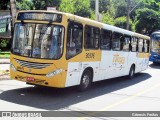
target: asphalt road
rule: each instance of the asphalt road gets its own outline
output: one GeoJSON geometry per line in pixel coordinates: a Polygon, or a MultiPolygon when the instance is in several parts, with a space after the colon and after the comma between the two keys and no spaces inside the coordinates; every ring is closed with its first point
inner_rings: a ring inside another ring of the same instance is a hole
{"type": "MultiPolygon", "coordinates": [[[[128,80],[126,77],[122,77],[108,80],[94,83],[91,88],[87,91],[83,92],[78,92],[76,87],[67,88],[63,89],[49,88],[39,88],[29,85],[27,85],[23,82],[12,80],[0,80],[0,111],[50,111],[54,110],[59,111],[160,111],[160,76],[159,78],[160,70],[160,65],[155,66],[155,65],[150,64],[148,69],[142,72],[137,74],[132,80],[128,80]]],[[[133,117],[129,119],[125,117],[111,117],[107,118],[103,117],[95,118],[86,118],[80,117],[82,118],[73,118],[76,119],[96,119],[119,120],[127,120],[138,119],[133,117]]],[[[145,119],[141,117],[137,120],[159,120],[159,118],[145,117],[145,119]]],[[[66,118],[69,119],[71,118],[66,118]]]]}

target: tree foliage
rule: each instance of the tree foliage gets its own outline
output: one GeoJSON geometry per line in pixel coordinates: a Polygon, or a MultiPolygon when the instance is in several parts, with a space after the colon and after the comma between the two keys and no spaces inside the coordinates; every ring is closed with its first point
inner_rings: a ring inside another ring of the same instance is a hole
{"type": "MultiPolygon", "coordinates": [[[[129,0],[131,1],[130,6],[130,30],[134,30],[134,26],[136,31],[136,32],[143,33],[147,33],[152,34],[150,33],[154,31],[160,29],[160,20],[159,22],[160,16],[160,11],[159,13],[160,7],[160,0],[129,0]]],[[[93,19],[95,19],[95,0],[15,0],[17,1],[17,5],[20,10],[27,10],[31,9],[36,10],[46,10],[48,6],[49,7],[57,7],[59,11],[66,12],[93,19]]],[[[125,29],[126,28],[126,24],[127,6],[127,0],[99,0],[99,9],[100,15],[101,13],[103,17],[102,22],[120,27],[124,28],[125,29]]],[[[10,0],[1,0],[0,5],[0,9],[7,9],[10,4],[9,5],[10,0]]]]}
{"type": "Polygon", "coordinates": [[[66,12],[81,16],[86,17],[90,17],[91,16],[90,1],[88,0],[62,0],[59,8],[60,11],[66,12]]]}
{"type": "MultiPolygon", "coordinates": [[[[126,17],[124,16],[120,17],[119,17],[115,19],[114,24],[115,26],[125,29],[126,27],[126,17]]],[[[131,20],[130,18],[129,25],[130,28],[129,29],[133,31],[134,31],[134,28],[131,20]]]]}
{"type": "Polygon", "coordinates": [[[22,2],[22,0],[16,3],[16,4],[19,10],[28,10],[33,9],[33,3],[32,2],[27,0],[23,0],[22,2]]]}
{"type": "Polygon", "coordinates": [[[148,33],[150,34],[154,31],[160,29],[160,14],[152,9],[145,8],[143,9],[139,9],[137,10],[137,14],[135,22],[136,31],[140,33],[148,33]]]}
{"type": "Polygon", "coordinates": [[[160,15],[159,11],[160,7],[160,1],[158,0],[143,0],[143,7],[140,8],[136,10],[136,14],[134,22],[136,30],[136,32],[142,33],[145,34],[149,34],[149,35],[153,32],[157,30],[160,30],[160,15]]]}
{"type": "Polygon", "coordinates": [[[9,0],[0,0],[0,10],[4,10],[8,9],[9,0]]]}

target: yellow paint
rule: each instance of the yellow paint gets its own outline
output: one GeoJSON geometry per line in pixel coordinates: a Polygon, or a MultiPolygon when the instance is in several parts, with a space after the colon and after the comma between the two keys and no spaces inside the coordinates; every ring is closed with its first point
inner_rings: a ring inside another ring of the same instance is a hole
{"type": "Polygon", "coordinates": [[[138,56],[136,57],[141,58],[149,58],[150,54],[151,53],[138,53],[138,56]]]}

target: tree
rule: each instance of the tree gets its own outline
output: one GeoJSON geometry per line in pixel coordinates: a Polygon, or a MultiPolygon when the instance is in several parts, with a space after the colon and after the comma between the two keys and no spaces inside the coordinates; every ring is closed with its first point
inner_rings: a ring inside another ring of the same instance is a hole
{"type": "Polygon", "coordinates": [[[126,0],[112,0],[114,9],[115,9],[115,13],[114,18],[123,17],[121,16],[126,16],[127,15],[126,11],[127,7],[126,9],[127,5],[128,4],[124,1],[126,0]]]}
{"type": "Polygon", "coordinates": [[[159,12],[153,10],[151,9],[145,8],[143,9],[138,9],[136,13],[137,13],[136,19],[135,22],[135,27],[137,32],[142,33],[149,33],[149,35],[154,31],[160,29],[160,16],[159,12]]]}
{"type": "MultiPolygon", "coordinates": [[[[99,0],[99,12],[102,13],[106,13],[108,11],[110,4],[110,0],[99,0]]],[[[97,0],[91,0],[91,5],[90,5],[92,10],[95,11],[95,1],[97,0]]]]}
{"type": "MultiPolygon", "coordinates": [[[[126,17],[124,16],[120,17],[119,17],[115,19],[114,24],[115,26],[125,29],[126,27],[126,17]]],[[[129,23],[129,30],[134,31],[134,27],[132,23],[132,20],[130,18],[129,23]]]]}
{"type": "Polygon", "coordinates": [[[1,0],[0,3],[0,10],[7,10],[8,9],[9,1],[10,0],[1,0]]]}
{"type": "Polygon", "coordinates": [[[22,1],[17,1],[17,3],[16,4],[19,10],[29,10],[33,9],[33,5],[32,1],[24,0],[20,0],[22,1]]]}
{"type": "Polygon", "coordinates": [[[153,32],[160,29],[160,15],[159,11],[160,7],[160,1],[158,0],[143,0],[143,4],[142,2],[141,6],[144,6],[136,10],[136,15],[134,23],[135,23],[135,28],[137,32],[144,33],[148,33],[149,35],[153,32]]]}
{"type": "Polygon", "coordinates": [[[77,15],[84,17],[90,17],[91,16],[90,1],[88,0],[62,0],[59,8],[60,11],[71,13],[77,15]]]}

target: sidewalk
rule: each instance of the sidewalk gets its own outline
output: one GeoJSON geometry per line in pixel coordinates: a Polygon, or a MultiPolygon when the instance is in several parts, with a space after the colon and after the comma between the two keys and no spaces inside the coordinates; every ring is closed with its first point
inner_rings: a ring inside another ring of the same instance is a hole
{"type": "Polygon", "coordinates": [[[9,80],[10,78],[10,73],[9,68],[10,70],[9,66],[10,68],[10,59],[0,59],[0,80],[9,80]]]}
{"type": "Polygon", "coordinates": [[[10,64],[10,59],[9,59],[3,58],[5,59],[1,58],[0,59],[0,64],[10,64]]]}

